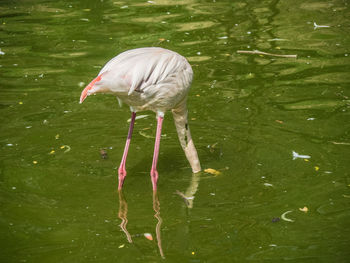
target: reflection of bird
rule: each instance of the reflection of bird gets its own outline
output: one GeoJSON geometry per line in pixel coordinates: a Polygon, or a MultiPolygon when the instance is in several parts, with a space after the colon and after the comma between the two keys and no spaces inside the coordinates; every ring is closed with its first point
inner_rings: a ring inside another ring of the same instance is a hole
{"type": "MultiPolygon", "coordinates": [[[[121,224],[119,225],[121,229],[125,234],[129,243],[133,243],[132,237],[131,236],[127,229],[128,220],[127,216],[128,212],[128,205],[126,200],[123,195],[122,191],[119,191],[119,207],[118,216],[121,220],[121,224]]],[[[154,216],[157,220],[156,228],[155,229],[157,241],[157,243],[160,255],[163,258],[165,258],[164,253],[162,248],[161,231],[161,226],[163,221],[160,215],[160,204],[157,192],[153,191],[153,209],[155,213],[154,216]]],[[[148,233],[144,233],[143,235],[149,240],[153,240],[152,234],[148,233]]],[[[140,234],[136,235],[133,236],[140,236],[140,234]]]]}
{"type": "Polygon", "coordinates": [[[201,168],[196,149],[192,140],[187,120],[187,108],[186,106],[187,96],[192,80],[193,73],[191,67],[185,58],[175,52],[162,48],[151,47],[130,50],[122,53],[115,57],[106,64],[95,79],[81,92],[80,103],[82,103],[88,95],[99,93],[109,93],[117,96],[118,100],[122,100],[129,105],[132,112],[132,116],[123,156],[118,170],[119,180],[119,184],[118,189],[121,190],[126,174],[125,165],[137,111],[146,110],[151,110],[157,113],[157,128],[152,167],[150,172],[154,192],[157,188],[158,173],[156,168],[158,159],[162,125],[164,114],[166,110],[172,110],[173,115],[180,142],[182,147],[194,173],[200,172],[201,168]]]}

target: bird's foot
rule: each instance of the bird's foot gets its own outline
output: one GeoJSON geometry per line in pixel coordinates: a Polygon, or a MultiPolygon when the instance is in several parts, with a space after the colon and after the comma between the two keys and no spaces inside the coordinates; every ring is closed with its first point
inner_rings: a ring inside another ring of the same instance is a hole
{"type": "Polygon", "coordinates": [[[152,168],[150,173],[152,182],[153,190],[155,193],[157,190],[157,185],[158,177],[158,173],[156,169],[154,168],[152,168]]]}
{"type": "Polygon", "coordinates": [[[127,173],[125,167],[121,166],[120,168],[119,166],[118,173],[118,190],[121,190],[123,186],[124,180],[126,176],[127,173]]]}

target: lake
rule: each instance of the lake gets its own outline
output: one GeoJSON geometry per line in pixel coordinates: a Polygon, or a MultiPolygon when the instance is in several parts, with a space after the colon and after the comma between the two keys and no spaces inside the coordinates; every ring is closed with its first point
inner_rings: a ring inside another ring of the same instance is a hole
{"type": "Polygon", "coordinates": [[[348,1],[252,0],[231,1],[165,0],[143,1],[83,0],[70,1],[27,0],[3,0],[0,4],[0,138],[1,262],[316,262],[349,262],[350,250],[350,60],[350,15],[348,1]],[[122,192],[118,192],[118,167],[123,151],[131,114],[127,105],[120,106],[113,95],[96,95],[79,104],[80,93],[109,59],[126,50],[145,46],[156,46],[174,50],[187,58],[194,71],[194,78],[188,99],[189,119],[192,135],[204,172],[193,174],[181,148],[170,111],[165,115],[158,167],[159,177],[157,194],[153,194],[149,172],[151,167],[156,124],[155,113],[146,111],[136,122],[126,167],[128,172],[122,192]]]}

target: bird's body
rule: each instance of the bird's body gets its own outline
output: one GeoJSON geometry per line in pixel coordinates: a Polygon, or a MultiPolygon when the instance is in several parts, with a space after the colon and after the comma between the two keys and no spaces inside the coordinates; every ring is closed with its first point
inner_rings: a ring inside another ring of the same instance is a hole
{"type": "Polygon", "coordinates": [[[137,111],[147,110],[151,110],[155,112],[169,110],[175,108],[186,96],[191,84],[193,73],[191,67],[185,58],[174,52],[166,49],[153,47],[155,48],[142,48],[125,51],[112,59],[106,64],[98,74],[101,78],[88,93],[100,92],[113,94],[137,111]]]}
{"type": "Polygon", "coordinates": [[[153,162],[151,172],[153,187],[155,191],[158,175],[156,168],[158,157],[161,130],[164,113],[168,110],[172,110],[181,146],[183,148],[192,168],[193,172],[197,172],[201,170],[196,150],[192,141],[187,121],[187,110],[186,106],[187,96],[192,80],[193,73],[190,65],[184,57],[175,52],[162,48],[151,47],[147,48],[140,48],[126,51],[111,59],[102,69],[98,75],[83,91],[80,98],[81,104],[88,95],[98,93],[109,93],[117,96],[117,98],[129,105],[132,112],[132,119],[122,161],[119,170],[119,189],[121,189],[124,179],[126,175],[125,164],[136,114],[137,111],[147,110],[151,110],[157,113],[158,121],[156,140],[153,162]]]}

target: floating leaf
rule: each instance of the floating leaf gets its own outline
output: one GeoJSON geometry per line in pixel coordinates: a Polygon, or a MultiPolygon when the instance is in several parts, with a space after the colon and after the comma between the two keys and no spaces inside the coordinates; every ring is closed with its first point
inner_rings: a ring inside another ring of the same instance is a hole
{"type": "Polygon", "coordinates": [[[287,214],[293,212],[291,211],[287,211],[285,212],[281,215],[281,219],[285,221],[292,222],[293,222],[295,221],[286,217],[287,214]]]}
{"type": "Polygon", "coordinates": [[[315,171],[318,171],[320,169],[318,168],[320,167],[316,166],[314,167],[315,171]]]}
{"type": "Polygon", "coordinates": [[[208,168],[204,170],[204,172],[217,176],[221,174],[221,172],[211,168],[208,168]]]}
{"type": "Polygon", "coordinates": [[[308,211],[308,209],[305,205],[303,208],[299,208],[300,211],[307,213],[308,211]]]}
{"type": "Polygon", "coordinates": [[[65,149],[65,148],[67,149],[63,152],[65,153],[69,152],[71,149],[72,148],[68,145],[64,145],[59,148],[61,149],[65,149]]]}
{"type": "Polygon", "coordinates": [[[59,139],[60,135],[58,134],[56,134],[55,137],[55,139],[59,139]]]}
{"type": "Polygon", "coordinates": [[[38,162],[34,160],[33,163],[33,164],[37,164],[38,162]]]}
{"type": "Polygon", "coordinates": [[[122,248],[126,245],[124,244],[123,244],[118,247],[118,248],[122,248]]]}
{"type": "Polygon", "coordinates": [[[50,150],[52,151],[48,154],[52,154],[51,155],[55,153],[55,150],[50,150]]]}

